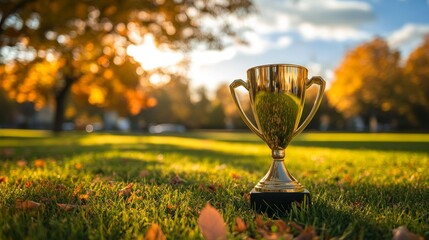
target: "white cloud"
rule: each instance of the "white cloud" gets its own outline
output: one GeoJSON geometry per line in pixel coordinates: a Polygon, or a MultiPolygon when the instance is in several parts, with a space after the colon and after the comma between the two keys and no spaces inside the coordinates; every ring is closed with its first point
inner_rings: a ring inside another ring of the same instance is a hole
{"type": "Polygon", "coordinates": [[[305,40],[333,40],[338,41],[355,40],[359,40],[368,38],[371,36],[368,33],[354,29],[346,27],[337,27],[317,26],[309,23],[299,24],[299,32],[305,40]]]}
{"type": "Polygon", "coordinates": [[[307,40],[314,40],[318,39],[325,40],[343,41],[348,40],[359,40],[367,38],[369,34],[357,29],[362,25],[368,23],[374,20],[374,12],[369,4],[361,1],[347,1],[331,0],[321,1],[317,0],[295,1],[259,0],[256,3],[257,8],[260,9],[259,13],[252,17],[249,22],[255,31],[264,34],[297,31],[307,40]]]}
{"type": "Polygon", "coordinates": [[[292,44],[293,41],[291,37],[287,36],[283,36],[279,38],[278,38],[275,44],[277,48],[285,48],[292,44]]]}
{"type": "Polygon", "coordinates": [[[398,30],[392,33],[387,39],[387,40],[389,44],[392,48],[413,48],[417,46],[422,40],[425,35],[429,34],[429,25],[407,24],[398,30]]]}
{"type": "MultiPolygon", "coordinates": [[[[270,49],[275,48],[283,49],[291,45],[293,40],[290,34],[297,31],[304,39],[309,41],[316,40],[335,41],[358,40],[369,38],[369,34],[365,32],[358,30],[359,26],[372,20],[375,17],[369,4],[358,1],[349,1],[331,0],[321,1],[317,0],[295,1],[263,0],[255,0],[257,12],[250,15],[244,19],[238,19],[232,16],[224,20],[230,22],[235,26],[245,29],[242,33],[242,37],[248,42],[248,45],[240,45],[226,41],[224,42],[232,44],[225,49],[219,51],[209,50],[197,50],[192,53],[193,62],[195,66],[211,65],[234,58],[237,54],[252,55],[260,54],[270,49]],[[274,37],[280,34],[280,37],[274,37]]],[[[209,18],[204,20],[204,25],[209,29],[214,29],[223,22],[214,20],[209,18]]]]}

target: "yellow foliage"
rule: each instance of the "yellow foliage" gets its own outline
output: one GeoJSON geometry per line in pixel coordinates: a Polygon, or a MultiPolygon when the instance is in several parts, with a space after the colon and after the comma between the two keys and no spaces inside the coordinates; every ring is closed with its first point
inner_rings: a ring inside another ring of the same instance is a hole
{"type": "Polygon", "coordinates": [[[346,117],[350,117],[363,114],[368,114],[368,111],[388,111],[392,110],[392,106],[398,105],[397,100],[401,97],[398,92],[404,88],[400,81],[401,73],[398,62],[399,60],[399,53],[390,50],[386,42],[379,38],[377,38],[372,41],[361,45],[347,53],[342,62],[335,72],[335,78],[333,83],[327,94],[329,102],[340,112],[346,117]]]}
{"type": "Polygon", "coordinates": [[[101,88],[97,86],[94,86],[90,87],[90,92],[88,100],[90,104],[95,105],[102,105],[105,101],[105,93],[102,88],[101,88]]]}

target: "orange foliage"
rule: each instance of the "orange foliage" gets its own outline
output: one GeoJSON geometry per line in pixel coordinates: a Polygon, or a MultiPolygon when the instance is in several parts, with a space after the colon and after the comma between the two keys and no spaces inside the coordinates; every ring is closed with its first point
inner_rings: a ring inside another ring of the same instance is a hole
{"type": "Polygon", "coordinates": [[[361,45],[347,53],[343,61],[335,72],[335,78],[333,83],[327,94],[329,102],[340,112],[347,117],[351,117],[364,114],[374,114],[374,112],[401,111],[404,106],[399,102],[403,95],[401,92],[406,86],[401,80],[402,71],[399,67],[399,53],[394,51],[390,50],[386,42],[379,38],[377,38],[372,41],[361,45]]]}

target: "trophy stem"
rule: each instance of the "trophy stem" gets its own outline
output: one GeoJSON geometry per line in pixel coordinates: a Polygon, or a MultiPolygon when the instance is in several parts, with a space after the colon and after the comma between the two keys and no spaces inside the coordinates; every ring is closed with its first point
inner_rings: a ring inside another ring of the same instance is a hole
{"type": "Polygon", "coordinates": [[[283,148],[279,150],[272,150],[273,161],[269,170],[267,173],[259,182],[255,187],[256,192],[302,192],[305,190],[301,184],[291,175],[285,166],[284,163],[285,152],[283,148]]]}

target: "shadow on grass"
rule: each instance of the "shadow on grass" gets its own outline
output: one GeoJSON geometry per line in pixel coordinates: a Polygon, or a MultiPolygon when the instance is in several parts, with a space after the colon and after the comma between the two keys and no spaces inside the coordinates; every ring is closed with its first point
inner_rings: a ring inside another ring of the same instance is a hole
{"type": "Polygon", "coordinates": [[[289,219],[310,225],[319,226],[318,232],[324,232],[324,223],[329,222],[329,226],[338,226],[335,228],[328,229],[326,239],[333,236],[339,236],[344,235],[345,239],[391,239],[392,235],[392,230],[400,226],[405,226],[411,231],[429,238],[429,225],[424,224],[428,217],[427,206],[427,199],[429,199],[429,191],[423,187],[415,187],[408,185],[393,185],[377,186],[373,184],[366,183],[358,186],[348,186],[341,188],[337,185],[333,183],[323,183],[309,187],[313,201],[313,205],[307,214],[303,214],[300,212],[293,212],[289,219]]]}

